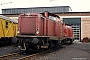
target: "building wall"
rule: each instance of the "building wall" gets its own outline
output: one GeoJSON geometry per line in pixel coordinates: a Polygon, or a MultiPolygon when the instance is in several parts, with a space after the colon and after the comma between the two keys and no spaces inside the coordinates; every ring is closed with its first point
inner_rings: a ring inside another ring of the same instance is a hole
{"type": "Polygon", "coordinates": [[[81,21],[81,40],[86,37],[90,38],[90,16],[86,18],[82,18],[81,21]]]}
{"type": "Polygon", "coordinates": [[[56,13],[57,15],[62,16],[90,16],[90,12],[68,12],[64,13],[56,13]]]}

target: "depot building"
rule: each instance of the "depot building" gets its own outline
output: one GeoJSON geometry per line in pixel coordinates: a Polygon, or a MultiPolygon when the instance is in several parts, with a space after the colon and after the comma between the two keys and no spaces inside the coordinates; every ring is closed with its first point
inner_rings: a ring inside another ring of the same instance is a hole
{"type": "Polygon", "coordinates": [[[24,13],[28,13],[35,12],[42,13],[46,11],[49,11],[47,12],[58,14],[56,15],[60,16],[61,21],[64,23],[66,23],[72,25],[73,31],[73,35],[75,39],[75,40],[82,41],[84,37],[85,38],[90,38],[90,12],[72,12],[72,11],[71,7],[67,6],[53,6],[51,7],[39,7],[25,8],[12,8],[2,9],[2,14],[0,15],[5,15],[6,16],[14,19],[18,19],[19,14],[24,13]]]}

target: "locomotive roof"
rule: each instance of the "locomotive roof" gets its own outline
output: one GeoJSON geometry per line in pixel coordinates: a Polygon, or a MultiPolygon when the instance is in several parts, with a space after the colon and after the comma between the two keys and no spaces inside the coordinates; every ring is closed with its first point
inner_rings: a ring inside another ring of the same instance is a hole
{"type": "MultiPolygon", "coordinates": [[[[53,13],[48,12],[49,16],[52,16],[60,18],[59,16],[53,13]]],[[[39,13],[42,14],[44,17],[44,13],[39,13]]],[[[46,10],[46,12],[47,12],[47,11],[46,10]]]]}
{"type": "Polygon", "coordinates": [[[18,23],[18,20],[12,19],[8,17],[1,15],[0,14],[0,18],[10,21],[16,23],[18,23]]]}

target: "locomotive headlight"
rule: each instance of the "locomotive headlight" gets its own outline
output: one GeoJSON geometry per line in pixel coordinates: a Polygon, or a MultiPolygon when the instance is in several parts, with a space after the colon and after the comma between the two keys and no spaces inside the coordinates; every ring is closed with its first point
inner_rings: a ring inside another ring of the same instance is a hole
{"type": "Polygon", "coordinates": [[[39,27],[36,31],[36,34],[39,34],[39,27]]]}
{"type": "Polygon", "coordinates": [[[17,33],[20,33],[20,29],[18,29],[17,33]]]}
{"type": "Polygon", "coordinates": [[[39,34],[39,31],[36,31],[36,34],[39,34]]]}

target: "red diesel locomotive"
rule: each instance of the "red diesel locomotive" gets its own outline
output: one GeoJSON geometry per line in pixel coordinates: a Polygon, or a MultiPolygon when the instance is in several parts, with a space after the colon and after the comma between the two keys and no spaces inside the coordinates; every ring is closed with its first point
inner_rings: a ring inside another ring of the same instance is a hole
{"type": "Polygon", "coordinates": [[[28,13],[20,14],[19,18],[18,19],[18,30],[17,43],[18,47],[22,49],[20,50],[38,50],[51,48],[61,45],[65,43],[70,43],[70,45],[73,41],[72,26],[69,26],[71,25],[61,23],[59,16],[56,15],[52,13],[46,12],[42,13],[28,13]]]}

